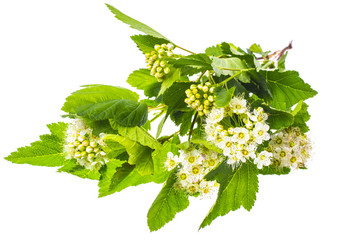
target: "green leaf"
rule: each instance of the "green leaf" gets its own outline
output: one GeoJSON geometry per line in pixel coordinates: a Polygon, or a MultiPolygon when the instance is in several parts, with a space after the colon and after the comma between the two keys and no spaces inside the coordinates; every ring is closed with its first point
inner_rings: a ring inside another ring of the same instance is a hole
{"type": "Polygon", "coordinates": [[[156,138],[160,138],[159,137],[161,133],[165,122],[168,116],[168,115],[167,113],[159,123],[156,134],[156,138]]]}
{"type": "Polygon", "coordinates": [[[102,171],[102,176],[98,184],[99,188],[99,197],[103,197],[114,193],[119,192],[124,189],[131,186],[135,186],[151,182],[162,183],[166,178],[164,180],[164,175],[147,175],[143,176],[138,173],[136,166],[126,163],[126,161],[113,160],[108,162],[102,171]]]}
{"type": "Polygon", "coordinates": [[[184,210],[189,206],[189,202],[187,194],[183,191],[179,190],[176,186],[177,180],[176,169],[174,169],[167,180],[162,189],[154,201],[149,210],[147,216],[147,221],[150,231],[155,231],[163,227],[167,223],[169,222],[175,217],[176,213],[180,212],[184,210]]]}
{"type": "Polygon", "coordinates": [[[111,100],[126,99],[132,100],[134,101],[138,101],[139,95],[127,89],[120,87],[111,86],[105,85],[87,85],[81,87],[85,87],[84,88],[72,93],[71,95],[67,97],[65,102],[62,108],[62,110],[69,113],[74,114],[76,113],[75,109],[81,106],[103,102],[111,100]]]}
{"type": "Polygon", "coordinates": [[[286,57],[288,53],[287,51],[282,57],[281,55],[281,57],[278,61],[278,67],[279,71],[283,71],[287,70],[285,68],[285,63],[286,57]]]}
{"type": "Polygon", "coordinates": [[[172,120],[173,120],[177,127],[178,126],[180,125],[180,136],[184,136],[185,135],[189,132],[192,122],[192,118],[194,114],[195,111],[185,111],[187,112],[181,111],[173,111],[171,115],[170,115],[172,120]]]}
{"type": "Polygon", "coordinates": [[[40,141],[33,142],[30,146],[22,147],[17,149],[17,151],[13,152],[8,156],[4,158],[11,162],[19,164],[27,164],[39,166],[55,167],[64,165],[65,161],[63,154],[63,147],[65,135],[65,132],[67,128],[67,124],[62,122],[54,123],[47,125],[51,133],[51,134],[40,135],[40,141]]]}
{"type": "Polygon", "coordinates": [[[186,56],[176,59],[168,59],[168,62],[174,66],[175,68],[190,67],[194,68],[199,69],[202,71],[208,70],[212,70],[211,61],[209,57],[205,54],[194,54],[186,56]]]}
{"type": "Polygon", "coordinates": [[[126,137],[118,135],[107,134],[103,138],[105,141],[108,140],[116,141],[117,142],[125,147],[127,152],[129,155],[128,163],[131,165],[136,165],[136,169],[140,174],[141,175],[150,175],[154,173],[154,167],[152,157],[152,149],[146,146],[144,146],[126,137]]]}
{"type": "Polygon", "coordinates": [[[215,96],[215,105],[218,107],[224,107],[228,105],[230,101],[234,94],[235,88],[236,87],[233,87],[229,89],[228,90],[222,87],[216,87],[214,92],[215,96]]]}
{"type": "Polygon", "coordinates": [[[309,84],[305,83],[299,76],[299,74],[295,71],[285,71],[281,72],[277,70],[275,71],[267,71],[261,70],[260,73],[266,80],[267,83],[273,96],[273,100],[271,106],[277,109],[286,110],[301,100],[304,100],[314,96],[318,93],[311,88],[309,84]]]}
{"type": "Polygon", "coordinates": [[[185,91],[190,88],[190,82],[177,82],[172,85],[169,89],[167,89],[163,95],[163,101],[168,107],[168,113],[170,113],[173,111],[177,110],[186,109],[187,105],[184,101],[186,97],[185,91]]]}
{"type": "Polygon", "coordinates": [[[168,74],[164,76],[164,79],[161,85],[161,90],[160,88],[159,95],[161,95],[162,94],[176,82],[178,82],[182,80],[181,71],[181,69],[177,68],[171,68],[171,72],[168,74]]]}
{"type": "Polygon", "coordinates": [[[223,153],[223,151],[219,148],[217,147],[213,144],[205,139],[202,138],[195,135],[192,135],[191,142],[195,144],[203,145],[204,146],[208,149],[212,150],[218,153],[223,153]]]}
{"type": "Polygon", "coordinates": [[[113,120],[109,120],[112,125],[114,129],[117,129],[119,134],[131,140],[139,143],[144,146],[147,146],[153,149],[157,149],[161,148],[161,144],[152,136],[145,130],[141,127],[136,126],[134,127],[125,127],[117,125],[113,120]]]}
{"type": "Polygon", "coordinates": [[[224,53],[220,44],[215,45],[217,46],[212,46],[207,48],[205,51],[205,53],[209,56],[213,56],[218,57],[222,55],[224,55],[224,53]]]}
{"type": "MultiPolygon", "coordinates": [[[[240,70],[248,69],[248,67],[246,63],[242,60],[236,57],[227,58],[223,58],[213,57],[213,59],[212,66],[217,76],[223,75],[227,75],[231,76],[235,74],[238,74],[240,70]]],[[[250,78],[247,72],[243,71],[245,72],[242,72],[234,78],[242,82],[246,83],[250,82],[250,78]]]]}
{"type": "Polygon", "coordinates": [[[65,163],[65,165],[59,169],[58,168],[58,172],[64,172],[86,179],[99,180],[101,175],[100,175],[99,171],[92,171],[80,165],[74,160],[67,160],[65,163]]]}
{"type": "Polygon", "coordinates": [[[260,45],[254,43],[254,45],[253,43],[250,47],[250,51],[254,52],[255,53],[261,53],[259,54],[263,53],[263,51],[261,47],[260,46],[260,45]]]}
{"type": "Polygon", "coordinates": [[[115,16],[118,19],[126,24],[128,24],[130,27],[140,31],[157,38],[161,38],[166,39],[166,37],[165,37],[150,27],[130,17],[119,11],[119,10],[108,4],[105,5],[109,8],[109,9],[115,16]]]}
{"type": "Polygon", "coordinates": [[[301,109],[295,114],[294,118],[294,122],[293,126],[295,127],[299,127],[302,133],[305,133],[309,131],[309,128],[306,123],[310,118],[310,114],[308,112],[308,106],[307,104],[303,102],[301,105],[301,109]]]}
{"type": "Polygon", "coordinates": [[[250,105],[253,108],[262,107],[264,110],[268,115],[267,123],[269,124],[271,129],[274,129],[278,130],[291,126],[294,122],[294,118],[292,114],[288,112],[275,109],[272,108],[267,105],[261,103],[261,101],[256,101],[250,105]]]}
{"type": "Polygon", "coordinates": [[[154,51],[154,47],[156,44],[160,45],[169,43],[169,41],[162,38],[159,38],[148,35],[134,35],[130,37],[137,45],[138,47],[144,54],[149,53],[152,51],[154,51]]]}
{"type": "Polygon", "coordinates": [[[161,87],[161,83],[157,81],[155,77],[150,75],[150,70],[146,69],[138,69],[140,70],[136,70],[130,74],[127,80],[127,81],[131,86],[144,91],[144,95],[150,97],[156,97],[159,93],[161,87]]]}
{"type": "Polygon", "coordinates": [[[140,126],[146,123],[148,115],[148,109],[147,105],[132,100],[126,99],[117,99],[80,106],[75,109],[77,115],[88,119],[96,121],[100,120],[113,119],[119,125],[132,127],[133,126],[140,126]]]}
{"type": "Polygon", "coordinates": [[[259,174],[266,175],[282,175],[289,174],[291,170],[290,168],[282,167],[267,166],[263,166],[263,168],[258,170],[259,172],[259,174]]]}
{"type": "MultiPolygon", "coordinates": [[[[256,166],[252,163],[246,162],[247,163],[242,163],[240,167],[238,167],[233,170],[231,166],[227,164],[220,164],[218,168],[214,170],[219,174],[210,177],[213,177],[211,179],[217,180],[220,184],[220,186],[217,199],[215,203],[208,214],[205,218],[199,228],[203,228],[211,223],[215,219],[219,216],[223,216],[229,212],[239,209],[241,205],[249,211],[254,204],[256,198],[256,194],[258,190],[258,175],[257,177],[258,170],[256,166]]],[[[207,176],[206,179],[210,179],[207,176]]]]}

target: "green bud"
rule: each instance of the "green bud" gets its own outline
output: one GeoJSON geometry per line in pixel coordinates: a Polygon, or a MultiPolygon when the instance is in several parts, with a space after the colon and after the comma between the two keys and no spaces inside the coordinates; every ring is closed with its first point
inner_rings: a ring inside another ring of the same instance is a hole
{"type": "Polygon", "coordinates": [[[214,98],[211,94],[208,98],[208,99],[210,102],[214,102],[214,98]]]}
{"type": "Polygon", "coordinates": [[[174,49],[174,45],[170,43],[169,44],[168,42],[167,47],[169,50],[173,50],[174,49]]]}
{"type": "Polygon", "coordinates": [[[90,144],[90,146],[94,148],[95,147],[99,144],[98,143],[94,141],[91,141],[90,144]]]}
{"type": "Polygon", "coordinates": [[[201,90],[202,90],[203,86],[204,85],[199,84],[198,86],[197,84],[197,88],[201,90]]]}
{"type": "Polygon", "coordinates": [[[197,100],[193,103],[195,103],[195,106],[200,106],[200,102],[201,101],[197,100]]]}
{"type": "Polygon", "coordinates": [[[100,149],[96,147],[92,150],[96,153],[100,151],[100,149]]]}
{"type": "Polygon", "coordinates": [[[193,89],[192,92],[193,94],[197,94],[198,93],[198,89],[193,89]]]}
{"type": "Polygon", "coordinates": [[[86,149],[86,152],[89,153],[93,151],[93,148],[90,146],[89,145],[86,149]]]}
{"type": "Polygon", "coordinates": [[[199,105],[201,106],[197,107],[197,111],[202,111],[204,109],[203,105],[199,105]]]}
{"type": "Polygon", "coordinates": [[[170,73],[170,68],[168,67],[167,66],[164,70],[165,75],[166,74],[170,73]]]}
{"type": "Polygon", "coordinates": [[[88,146],[90,144],[89,140],[84,140],[82,144],[85,146],[88,146]]]}
{"type": "Polygon", "coordinates": [[[201,116],[205,115],[204,114],[203,111],[198,111],[198,115],[201,116]]]}
{"type": "Polygon", "coordinates": [[[162,67],[157,67],[156,70],[157,72],[161,72],[162,71],[162,67]]]}
{"type": "Polygon", "coordinates": [[[174,54],[170,51],[168,51],[167,54],[168,57],[172,57],[173,55],[174,54]]]}
{"type": "Polygon", "coordinates": [[[85,146],[82,144],[80,145],[76,148],[80,151],[84,151],[85,150],[85,146]]]}
{"type": "Polygon", "coordinates": [[[209,100],[205,100],[204,103],[204,105],[209,106],[211,104],[209,100]]]}
{"type": "Polygon", "coordinates": [[[191,91],[192,90],[197,88],[198,87],[194,84],[193,84],[191,85],[190,86],[191,91]]]}
{"type": "Polygon", "coordinates": [[[203,94],[203,98],[207,99],[208,98],[208,94],[203,94]]]}
{"type": "Polygon", "coordinates": [[[161,46],[157,44],[154,46],[154,48],[157,52],[158,51],[160,50],[161,46]]]}
{"type": "Polygon", "coordinates": [[[81,153],[82,152],[78,151],[73,155],[77,158],[81,157],[81,153]]]}
{"type": "Polygon", "coordinates": [[[87,154],[87,152],[86,151],[82,151],[81,153],[81,157],[85,157],[87,154]]]}
{"type": "Polygon", "coordinates": [[[156,60],[153,65],[155,67],[159,66],[160,62],[160,60],[156,60]]]}
{"type": "Polygon", "coordinates": [[[196,95],[195,93],[195,97],[198,99],[202,97],[201,96],[198,92],[196,95]]]}
{"type": "Polygon", "coordinates": [[[205,86],[210,87],[211,85],[211,83],[210,82],[206,82],[205,85],[205,86]]]}
{"type": "Polygon", "coordinates": [[[160,64],[161,67],[165,67],[167,63],[165,62],[167,61],[161,61],[160,64]]]}
{"type": "Polygon", "coordinates": [[[165,44],[163,44],[162,43],[161,48],[167,49],[167,45],[165,44]]]}
{"type": "Polygon", "coordinates": [[[195,96],[193,94],[190,98],[191,101],[195,101],[195,96]]]}
{"type": "Polygon", "coordinates": [[[203,86],[202,90],[204,91],[202,92],[207,92],[209,89],[207,86],[203,86]]]}
{"type": "Polygon", "coordinates": [[[89,159],[94,159],[95,158],[95,154],[94,153],[90,153],[88,156],[89,159]]]}
{"type": "Polygon", "coordinates": [[[215,87],[211,87],[209,90],[210,93],[214,93],[215,89],[215,87]]]}
{"type": "Polygon", "coordinates": [[[188,97],[192,96],[192,91],[189,89],[188,88],[185,92],[187,96],[188,97]]]}

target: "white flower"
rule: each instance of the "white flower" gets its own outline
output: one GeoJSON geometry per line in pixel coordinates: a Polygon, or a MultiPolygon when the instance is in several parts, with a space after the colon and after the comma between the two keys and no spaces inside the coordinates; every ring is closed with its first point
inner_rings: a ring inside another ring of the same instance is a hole
{"type": "Polygon", "coordinates": [[[268,119],[268,115],[264,112],[263,108],[259,107],[258,108],[253,110],[253,115],[249,115],[250,119],[254,122],[264,122],[268,119]]]}
{"type": "Polygon", "coordinates": [[[244,144],[250,139],[249,130],[245,128],[239,127],[235,127],[233,131],[234,131],[234,135],[231,138],[231,139],[233,142],[237,142],[239,144],[244,144]]]}
{"type": "Polygon", "coordinates": [[[271,159],[273,155],[272,153],[265,151],[263,151],[259,153],[258,158],[257,156],[254,160],[254,163],[258,165],[256,166],[260,169],[264,166],[269,166],[271,163],[271,159]]]}
{"type": "Polygon", "coordinates": [[[207,122],[213,123],[217,123],[221,121],[223,119],[224,115],[224,109],[222,108],[214,108],[209,114],[208,119],[207,117],[207,122]]]}
{"type": "Polygon", "coordinates": [[[164,164],[165,166],[168,170],[169,171],[175,168],[178,164],[180,162],[178,156],[173,154],[172,152],[168,152],[167,154],[167,158],[164,164]]]}
{"type": "Polygon", "coordinates": [[[242,114],[246,112],[247,110],[247,103],[245,99],[236,97],[234,98],[232,98],[229,104],[230,107],[233,113],[240,114],[242,114]]]}
{"type": "Polygon", "coordinates": [[[252,133],[255,138],[255,142],[259,144],[260,144],[264,141],[266,141],[270,139],[270,136],[268,132],[270,128],[269,125],[263,123],[257,122],[255,125],[254,129],[253,129],[252,133]]]}
{"type": "Polygon", "coordinates": [[[233,151],[234,153],[235,147],[236,146],[233,142],[231,137],[225,136],[221,142],[217,145],[219,148],[223,150],[224,157],[225,156],[230,156],[233,151]]]}

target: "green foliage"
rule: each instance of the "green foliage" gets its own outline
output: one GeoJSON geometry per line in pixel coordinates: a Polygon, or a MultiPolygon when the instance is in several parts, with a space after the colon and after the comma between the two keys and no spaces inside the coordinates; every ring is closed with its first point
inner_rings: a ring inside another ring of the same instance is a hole
{"type": "Polygon", "coordinates": [[[152,204],[148,212],[147,217],[147,221],[150,231],[155,231],[159,229],[174,218],[177,213],[184,210],[188,207],[189,203],[188,197],[185,192],[180,190],[176,187],[177,177],[175,168],[167,180],[162,189],[152,204]]]}
{"type": "Polygon", "coordinates": [[[291,170],[290,168],[282,167],[267,166],[263,166],[263,168],[258,170],[259,172],[259,174],[266,175],[284,175],[289,174],[291,170]]]}
{"type": "Polygon", "coordinates": [[[238,167],[233,170],[231,166],[226,164],[222,164],[212,172],[209,173],[206,177],[207,180],[217,180],[220,184],[220,188],[218,194],[217,199],[215,203],[212,207],[210,211],[201,224],[199,228],[203,228],[211,223],[215,219],[219,216],[222,216],[226,214],[231,211],[234,211],[238,209],[242,206],[247,210],[250,211],[250,210],[254,204],[256,198],[256,194],[258,190],[258,179],[257,175],[258,171],[257,167],[253,163],[245,162],[247,163],[242,163],[240,167],[238,167]]]}
{"type": "Polygon", "coordinates": [[[85,87],[84,88],[74,92],[69,96],[67,97],[65,102],[62,108],[62,110],[71,114],[75,114],[77,113],[75,109],[82,106],[96,103],[109,101],[112,100],[127,99],[135,101],[138,101],[139,95],[127,89],[120,87],[111,86],[105,85],[87,85],[81,87],[85,87]]]}
{"type": "Polygon", "coordinates": [[[284,110],[288,109],[301,100],[304,100],[314,96],[318,93],[311,88],[309,84],[305,83],[299,76],[299,74],[295,71],[282,71],[284,72],[276,71],[260,71],[259,73],[265,78],[273,97],[273,102],[272,100],[271,106],[277,109],[284,110]]]}
{"type": "Polygon", "coordinates": [[[247,64],[242,60],[236,57],[228,58],[223,58],[213,57],[212,67],[217,75],[217,76],[222,75],[227,75],[232,76],[236,74],[235,79],[245,83],[249,83],[250,82],[250,78],[247,72],[240,70],[247,70],[248,68],[247,64]]]}
{"type": "Polygon", "coordinates": [[[170,114],[171,118],[178,127],[180,124],[180,132],[179,130],[180,136],[182,136],[186,135],[189,131],[192,123],[192,119],[194,114],[194,110],[190,111],[173,111],[171,115],[170,114]]]}
{"type": "Polygon", "coordinates": [[[119,10],[108,4],[105,5],[109,8],[109,9],[115,16],[118,19],[126,24],[128,24],[130,27],[140,31],[157,38],[161,38],[166,39],[165,37],[150,27],[130,17],[119,11],[119,10]]]}
{"type": "Polygon", "coordinates": [[[184,81],[185,80],[182,76],[181,71],[181,69],[177,68],[173,69],[172,69],[170,73],[165,75],[163,79],[164,79],[161,85],[161,88],[159,92],[159,95],[164,94],[165,91],[169,88],[176,82],[184,81]]]}
{"type": "Polygon", "coordinates": [[[86,179],[99,180],[101,175],[100,175],[99,171],[93,170],[94,171],[89,170],[84,167],[79,165],[75,160],[67,160],[64,166],[58,169],[58,172],[64,172],[86,179]]]}
{"type": "Polygon", "coordinates": [[[168,113],[178,110],[186,109],[187,105],[184,101],[186,97],[185,91],[190,88],[191,83],[187,82],[177,82],[172,85],[169,89],[167,89],[163,96],[163,101],[168,107],[168,113]]]}
{"type": "Polygon", "coordinates": [[[134,35],[130,37],[137,45],[138,47],[144,54],[149,53],[152,51],[154,51],[154,47],[156,44],[160,45],[169,43],[169,41],[163,38],[154,37],[150,35],[134,35]]]}
{"type": "Polygon", "coordinates": [[[168,59],[168,62],[177,68],[189,67],[197,69],[200,71],[212,70],[211,61],[207,54],[195,54],[186,56],[176,59],[168,59]]]}
{"type": "Polygon", "coordinates": [[[39,166],[55,167],[64,165],[63,146],[67,124],[62,122],[47,125],[51,133],[51,134],[40,135],[40,141],[33,142],[30,146],[22,147],[17,149],[17,151],[13,152],[8,156],[4,158],[12,163],[23,164],[27,164],[39,166]]]}
{"type": "Polygon", "coordinates": [[[136,70],[130,74],[127,80],[127,81],[131,86],[144,91],[145,96],[150,97],[156,97],[159,93],[161,87],[161,83],[157,81],[155,77],[150,75],[150,70],[146,69],[138,69],[140,70],[136,70]]]}
{"type": "Polygon", "coordinates": [[[301,105],[301,107],[296,113],[295,111],[293,127],[298,127],[300,128],[301,132],[305,133],[309,131],[309,128],[306,123],[310,118],[310,114],[308,112],[308,106],[307,104],[303,102],[301,105]]]}
{"type": "MultiPolygon", "coordinates": [[[[130,139],[130,138],[118,135],[109,135],[111,134],[104,136],[103,140],[110,140],[115,141],[122,145],[126,148],[126,150],[129,155],[128,163],[131,165],[136,165],[137,169],[137,170],[140,174],[141,175],[150,175],[154,173],[154,167],[152,157],[152,149],[146,146],[144,146],[130,139]]],[[[134,134],[133,137],[135,136],[134,134]]]]}
{"type": "Polygon", "coordinates": [[[144,104],[133,100],[125,99],[115,99],[117,100],[112,100],[90,104],[80,106],[75,109],[77,115],[84,118],[95,121],[101,120],[112,119],[118,124],[124,126],[132,127],[133,126],[140,126],[145,124],[147,120],[148,112],[148,107],[144,104]]]}
{"type": "Polygon", "coordinates": [[[235,88],[236,87],[233,87],[229,89],[222,88],[220,87],[216,87],[215,90],[215,105],[218,107],[224,107],[228,105],[230,101],[234,94],[235,88]]]}

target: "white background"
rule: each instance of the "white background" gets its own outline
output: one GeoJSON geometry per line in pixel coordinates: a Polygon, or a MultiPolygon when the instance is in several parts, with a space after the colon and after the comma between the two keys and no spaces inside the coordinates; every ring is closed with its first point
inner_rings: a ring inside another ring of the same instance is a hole
{"type": "Polygon", "coordinates": [[[56,168],[37,167],[13,164],[2,159],[18,147],[27,145],[36,140],[40,134],[48,133],[46,124],[60,121],[61,108],[66,96],[78,89],[80,85],[95,83],[128,86],[125,81],[132,71],[144,66],[144,57],[129,37],[139,33],[114,18],[103,2],[98,0],[64,0],[60,1],[38,0],[19,0],[15,1],[0,1],[0,119],[1,123],[0,166],[0,239],[8,240],[19,239],[55,240],[60,239],[129,239],[217,239],[225,237],[240,239],[359,239],[359,169],[360,165],[359,142],[359,45],[360,39],[358,33],[360,20],[356,1],[238,1],[132,1],[108,0],[107,2],[136,19],[149,25],[179,45],[195,52],[203,52],[206,47],[225,41],[246,48],[256,41],[266,50],[277,50],[283,48],[293,39],[293,49],[288,53],[287,68],[299,71],[301,77],[320,93],[309,102],[311,137],[315,143],[315,156],[308,170],[294,172],[286,176],[260,176],[260,187],[256,202],[251,212],[241,209],[218,218],[209,226],[199,232],[197,228],[206,215],[214,200],[192,200],[190,207],[176,216],[174,220],[157,232],[150,233],[146,224],[147,211],[162,185],[148,184],[130,188],[102,199],[97,198],[97,182],[62,173],[56,173],[56,168]]]}

